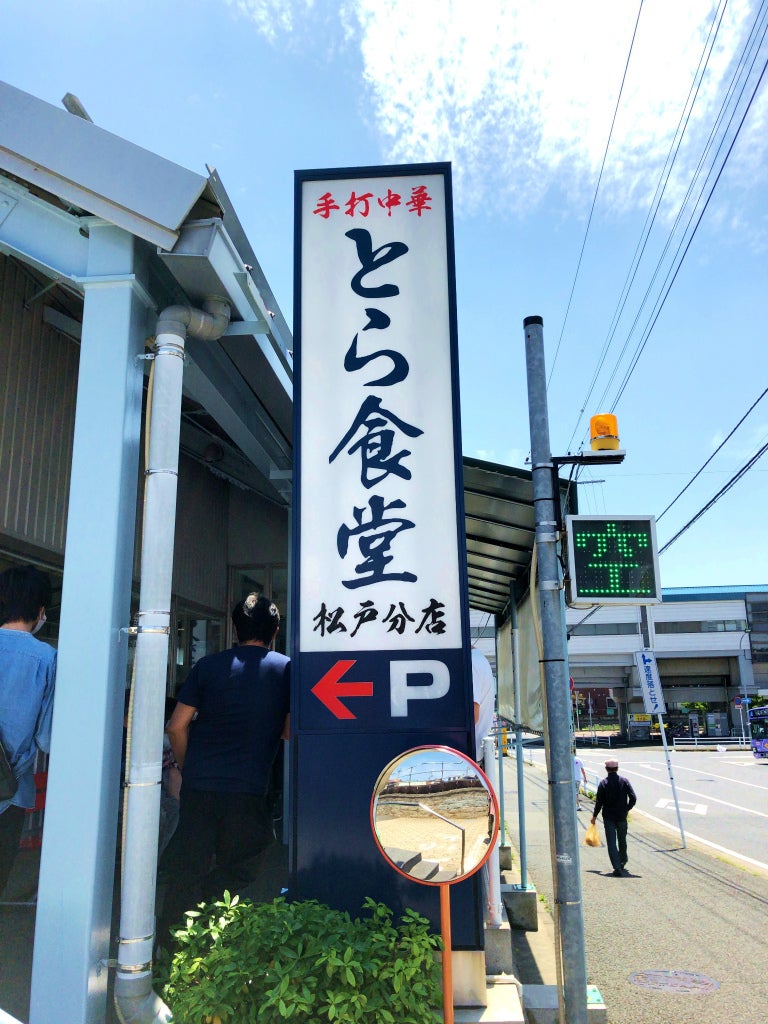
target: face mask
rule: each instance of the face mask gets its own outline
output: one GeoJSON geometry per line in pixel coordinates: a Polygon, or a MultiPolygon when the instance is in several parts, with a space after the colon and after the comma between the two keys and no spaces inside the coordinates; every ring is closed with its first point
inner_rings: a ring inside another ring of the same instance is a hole
{"type": "Polygon", "coordinates": [[[37,634],[47,620],[45,613],[44,613],[31,631],[32,635],[37,634]]]}

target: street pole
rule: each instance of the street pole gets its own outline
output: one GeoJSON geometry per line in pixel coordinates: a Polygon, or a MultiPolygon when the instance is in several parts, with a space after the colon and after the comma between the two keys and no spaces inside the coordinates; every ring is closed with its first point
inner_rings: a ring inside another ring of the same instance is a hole
{"type": "Polygon", "coordinates": [[[747,680],[748,673],[752,678],[752,683],[754,683],[754,677],[752,668],[751,659],[747,659],[746,654],[742,646],[745,637],[749,638],[750,629],[746,629],[739,641],[739,670],[744,692],[743,702],[746,706],[746,717],[748,740],[750,748],[752,739],[751,724],[749,715],[750,705],[750,699],[748,695],[747,680]]]}
{"type": "Polygon", "coordinates": [[[672,765],[666,736],[666,732],[662,715],[659,713],[657,717],[666,760],[671,787],[673,795],[681,838],[682,847],[686,849],[687,845],[676,788],[672,765]]]}
{"type": "Polygon", "coordinates": [[[514,688],[514,712],[516,728],[516,760],[520,854],[520,889],[524,891],[528,889],[527,865],[527,848],[524,779],[523,754],[522,705],[520,685],[519,637],[515,589],[513,584],[510,584],[510,607],[514,688]]]}
{"type": "Polygon", "coordinates": [[[531,591],[537,590],[540,613],[546,698],[550,804],[553,829],[553,867],[555,899],[558,911],[559,937],[563,968],[563,991],[558,990],[561,1012],[568,1024],[587,1024],[587,980],[577,821],[573,792],[573,765],[570,747],[570,729],[571,713],[563,598],[557,547],[558,537],[554,502],[560,500],[554,489],[554,474],[550,447],[543,337],[543,319],[537,315],[524,319],[535,530],[539,580],[531,580],[531,591]]]}

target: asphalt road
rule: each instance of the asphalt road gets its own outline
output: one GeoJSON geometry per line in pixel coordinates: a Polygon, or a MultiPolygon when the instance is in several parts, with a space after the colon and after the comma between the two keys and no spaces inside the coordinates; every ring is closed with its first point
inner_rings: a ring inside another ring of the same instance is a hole
{"type": "MultiPolygon", "coordinates": [[[[754,866],[768,868],[768,762],[756,760],[749,751],[670,751],[671,779],[663,748],[655,746],[614,750],[578,748],[592,787],[605,775],[603,764],[607,756],[616,756],[620,764],[620,773],[630,778],[638,796],[637,812],[651,816],[679,837],[678,807],[686,840],[708,842],[716,852],[754,866]]],[[[525,757],[540,765],[544,764],[544,748],[527,748],[525,757]]]]}
{"type": "MultiPolygon", "coordinates": [[[[598,987],[607,1005],[610,1024],[764,1024],[768,1002],[768,960],[765,949],[765,931],[768,918],[768,871],[690,839],[686,850],[681,847],[679,832],[660,823],[662,808],[653,807],[653,819],[634,812],[630,818],[628,878],[612,878],[606,848],[593,849],[579,845],[588,981],[598,987]]],[[[524,773],[528,869],[529,879],[550,908],[554,907],[549,835],[547,782],[543,768],[526,762],[524,773]]],[[[623,771],[637,783],[640,809],[671,792],[646,765],[655,762],[644,749],[615,751],[623,771]],[[652,781],[639,780],[641,769],[652,781]]],[[[506,824],[512,847],[519,849],[516,774],[514,757],[505,759],[506,824]]],[[[748,765],[727,766],[717,760],[702,763],[702,769],[716,764],[718,773],[702,771],[702,779],[732,772],[762,786],[761,775],[750,774],[748,765]]],[[[737,845],[736,825],[722,823],[714,834],[737,845]]],[[[604,749],[588,760],[587,769],[603,765],[604,749]]],[[[579,836],[589,824],[589,812],[579,814],[579,836]]],[[[544,760],[542,749],[532,751],[534,759],[544,760]]],[[[768,824],[755,816],[759,828],[768,824]]],[[[670,822],[677,821],[672,808],[670,822]]],[[[761,800],[766,794],[755,790],[761,800]]]]}

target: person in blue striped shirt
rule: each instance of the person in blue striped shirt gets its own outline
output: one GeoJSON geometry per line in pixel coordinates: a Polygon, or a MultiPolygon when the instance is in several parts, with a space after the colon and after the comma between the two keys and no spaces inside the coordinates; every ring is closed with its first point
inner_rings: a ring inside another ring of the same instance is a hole
{"type": "Polygon", "coordinates": [[[17,784],[16,795],[0,803],[0,894],[5,887],[18,849],[27,809],[35,806],[34,766],[37,750],[49,752],[57,652],[48,644],[34,637],[46,620],[45,611],[51,600],[51,586],[48,576],[33,566],[17,566],[0,573],[0,738],[17,784]]]}

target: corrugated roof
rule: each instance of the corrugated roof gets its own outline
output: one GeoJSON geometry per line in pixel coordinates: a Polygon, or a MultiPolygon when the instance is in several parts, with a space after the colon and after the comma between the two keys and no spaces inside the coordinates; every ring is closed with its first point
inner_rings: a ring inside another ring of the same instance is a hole
{"type": "MultiPolygon", "coordinates": [[[[533,484],[531,472],[471,458],[464,457],[464,489],[469,599],[470,607],[500,615],[508,603],[511,583],[524,583],[529,575],[534,538],[533,484]]],[[[570,487],[569,499],[571,512],[576,510],[576,484],[570,487]]],[[[568,486],[566,481],[560,480],[561,495],[566,495],[568,486]]]]}

